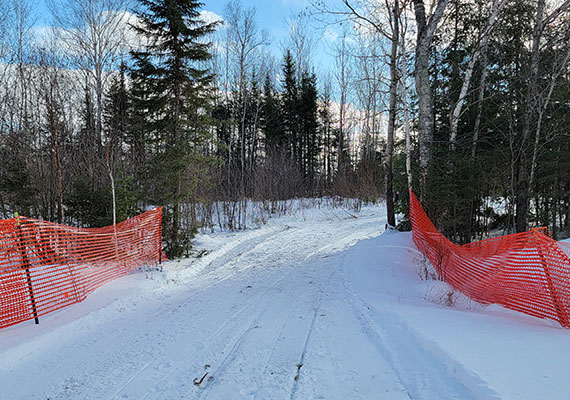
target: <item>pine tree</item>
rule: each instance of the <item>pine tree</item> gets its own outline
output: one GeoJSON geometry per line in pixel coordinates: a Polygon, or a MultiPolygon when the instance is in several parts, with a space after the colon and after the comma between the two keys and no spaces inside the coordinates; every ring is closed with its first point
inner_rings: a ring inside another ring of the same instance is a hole
{"type": "Polygon", "coordinates": [[[142,23],[134,29],[148,39],[148,43],[142,51],[133,51],[134,66],[132,74],[133,85],[138,88],[136,93],[136,107],[142,107],[139,127],[146,131],[146,139],[154,141],[147,170],[146,183],[151,201],[167,205],[164,218],[165,226],[166,253],[171,257],[181,257],[189,246],[189,233],[181,231],[180,204],[192,191],[197,181],[188,178],[193,168],[199,168],[198,163],[205,163],[198,151],[201,144],[206,139],[205,119],[208,114],[203,111],[209,106],[208,94],[212,76],[207,68],[201,68],[201,63],[209,59],[211,43],[207,43],[204,38],[215,30],[216,23],[204,23],[200,18],[199,9],[204,5],[196,0],[138,0],[145,10],[136,14],[142,23]]]}

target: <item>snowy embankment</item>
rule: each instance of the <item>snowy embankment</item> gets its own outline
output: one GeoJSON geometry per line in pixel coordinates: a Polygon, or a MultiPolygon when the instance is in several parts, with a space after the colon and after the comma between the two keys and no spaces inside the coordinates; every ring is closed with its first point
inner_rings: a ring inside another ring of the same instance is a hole
{"type": "Polygon", "coordinates": [[[167,262],[163,273],[129,275],[98,290],[84,302],[42,318],[39,327],[27,322],[0,331],[0,399],[435,399],[567,399],[570,388],[566,371],[570,358],[570,331],[550,322],[518,314],[496,306],[483,307],[453,292],[443,282],[421,279],[430,269],[411,241],[410,233],[382,232],[385,221],[381,205],[356,211],[340,209],[299,210],[296,215],[273,219],[256,229],[237,233],[218,233],[198,236],[197,247],[209,251],[199,259],[167,262]]]}

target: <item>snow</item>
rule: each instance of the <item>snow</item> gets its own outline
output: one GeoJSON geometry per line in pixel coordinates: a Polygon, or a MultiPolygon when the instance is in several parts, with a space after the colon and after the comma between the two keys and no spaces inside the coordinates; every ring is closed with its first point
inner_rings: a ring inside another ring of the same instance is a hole
{"type": "Polygon", "coordinates": [[[551,321],[534,318],[493,305],[482,306],[451,290],[444,282],[422,279],[430,267],[412,243],[410,234],[384,230],[385,219],[382,205],[364,207],[359,211],[328,207],[296,210],[295,215],[271,219],[256,229],[237,233],[219,232],[198,235],[197,247],[208,252],[198,259],[165,262],[163,272],[133,274],[100,288],[81,303],[40,318],[40,326],[28,322],[0,330],[0,398],[5,399],[399,399],[567,399],[570,386],[566,371],[570,358],[570,331],[551,321]]]}

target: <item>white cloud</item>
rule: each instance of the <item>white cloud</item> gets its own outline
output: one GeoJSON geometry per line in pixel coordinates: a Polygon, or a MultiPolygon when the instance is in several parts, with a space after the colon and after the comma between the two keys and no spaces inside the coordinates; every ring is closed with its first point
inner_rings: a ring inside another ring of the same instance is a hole
{"type": "Polygon", "coordinates": [[[332,43],[336,42],[337,39],[338,41],[339,35],[337,31],[336,31],[331,27],[327,27],[324,32],[323,35],[325,39],[326,40],[332,43]]]}
{"type": "Polygon", "coordinates": [[[223,22],[223,17],[219,15],[214,12],[206,10],[204,10],[200,12],[200,16],[202,20],[206,23],[221,22],[223,22]]]}

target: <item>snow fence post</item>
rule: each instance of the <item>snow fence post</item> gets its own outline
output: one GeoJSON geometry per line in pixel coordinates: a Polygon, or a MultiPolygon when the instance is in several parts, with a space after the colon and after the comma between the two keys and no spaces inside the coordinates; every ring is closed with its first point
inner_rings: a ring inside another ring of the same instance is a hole
{"type": "Polygon", "coordinates": [[[158,246],[158,252],[159,258],[160,272],[163,272],[162,259],[162,215],[163,207],[158,207],[158,240],[157,238],[158,246]]]}
{"type": "Polygon", "coordinates": [[[15,213],[16,234],[18,243],[18,245],[23,264],[23,268],[25,269],[26,273],[28,288],[32,307],[33,313],[35,320],[35,324],[39,324],[39,320],[35,301],[30,270],[30,263],[26,253],[26,250],[22,235],[23,236],[21,228],[21,222],[19,214],[15,213]]]}

